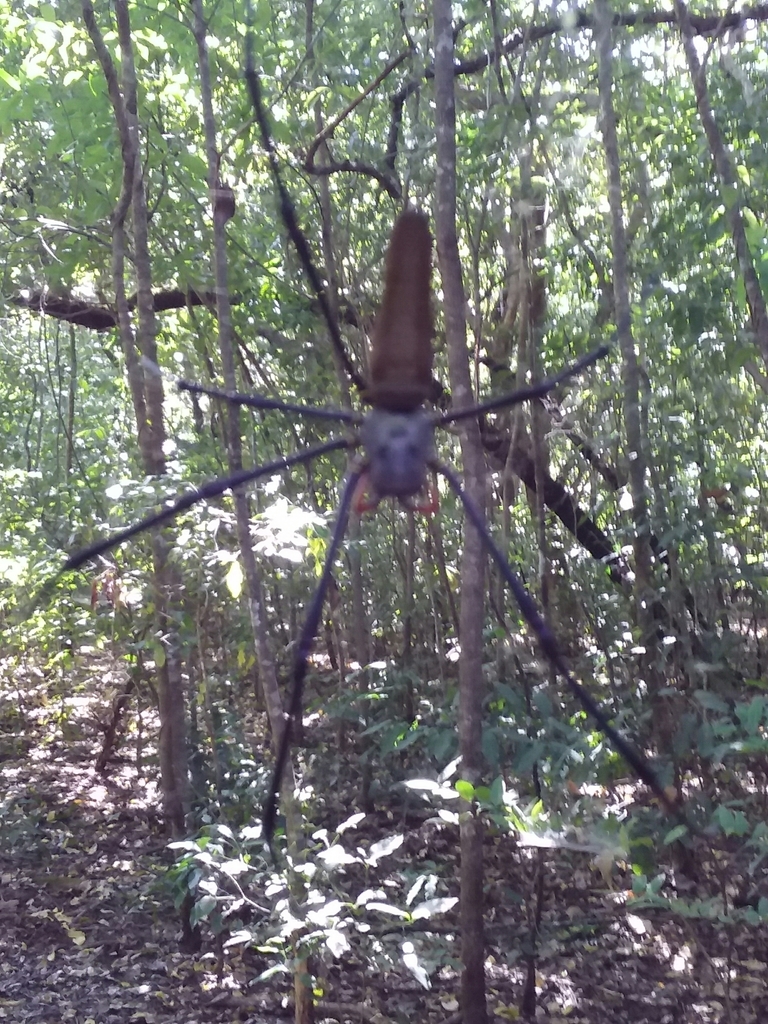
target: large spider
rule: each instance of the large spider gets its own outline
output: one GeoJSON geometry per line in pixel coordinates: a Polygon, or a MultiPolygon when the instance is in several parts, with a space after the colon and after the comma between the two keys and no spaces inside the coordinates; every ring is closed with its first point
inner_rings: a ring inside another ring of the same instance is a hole
{"type": "Polygon", "coordinates": [[[244,406],[334,420],[351,426],[351,434],[193,489],[157,513],[70,557],[62,571],[75,569],[148,528],[161,525],[200,501],[335,450],[361,448],[347,476],[320,580],[309,607],[296,648],[291,693],[263,819],[265,841],[272,846],[280,788],[295,725],[301,713],[303,684],[333,566],[343,539],[351,508],[360,513],[375,508],[382,499],[391,497],[410,510],[436,511],[437,501],[434,474],[441,474],[455,491],[516,600],[545,657],[628,764],[669,810],[673,803],[645,758],[619,733],[590,693],[575,679],[566,664],[553,633],[489,532],[483,514],[463,489],[455,471],[438,460],[433,440],[434,428],[546,395],[562,382],[590,366],[609,352],[605,346],[589,353],[548,380],[472,407],[440,413],[427,411],[425,405],[432,387],[431,235],[426,214],[407,208],[395,222],[387,253],[384,295],[372,335],[368,382],[363,382],[350,363],[326,300],[324,288],[297,223],[292,202],[282,180],[262,100],[259,79],[249,55],[245,75],[279,195],[282,215],[320,302],[333,339],[352,378],[371,407],[365,414],[293,404],[257,395],[240,395],[181,380],[176,382],[182,390],[210,395],[244,406]]]}

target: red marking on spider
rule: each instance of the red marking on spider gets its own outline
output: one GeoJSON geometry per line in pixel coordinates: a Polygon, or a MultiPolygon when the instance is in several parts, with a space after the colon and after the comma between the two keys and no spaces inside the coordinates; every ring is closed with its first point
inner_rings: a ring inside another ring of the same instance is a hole
{"type": "MultiPolygon", "coordinates": [[[[434,515],[439,509],[439,495],[434,478],[430,478],[416,495],[400,499],[402,506],[408,510],[426,515],[434,515]]],[[[367,512],[375,511],[382,500],[380,496],[370,490],[369,483],[369,475],[366,471],[358,482],[352,500],[352,508],[356,514],[361,515],[367,512]]]]}

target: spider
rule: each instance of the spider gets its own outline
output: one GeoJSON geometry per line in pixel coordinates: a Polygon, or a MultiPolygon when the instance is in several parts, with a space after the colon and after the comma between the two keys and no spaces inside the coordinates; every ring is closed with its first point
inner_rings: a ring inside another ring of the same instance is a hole
{"type": "Polygon", "coordinates": [[[375,509],[381,500],[391,497],[409,510],[431,513],[437,510],[436,474],[445,478],[460,500],[468,518],[482,537],[487,551],[513,594],[545,657],[623,758],[669,811],[674,803],[647,761],[616,729],[594,698],[572,675],[549,626],[489,532],[482,512],[464,490],[456,472],[437,458],[434,443],[435,428],[544,396],[609,353],[606,346],[592,351],[547,380],[471,407],[430,413],[425,406],[432,389],[432,341],[433,329],[431,287],[432,240],[427,215],[407,207],[395,222],[387,251],[383,300],[372,331],[368,381],[363,381],[352,365],[327,302],[325,290],[297,221],[292,201],[283,182],[251,53],[246,54],[246,80],[279,197],[282,216],[315,292],[333,340],[352,379],[371,408],[365,413],[299,405],[262,396],[238,394],[183,380],[175,381],[181,390],[216,397],[238,405],[336,421],[351,427],[350,434],[192,489],[160,511],[70,557],[61,571],[73,570],[149,528],[160,526],[195,504],[332,451],[360,448],[347,475],[323,569],[301,630],[296,649],[290,696],[263,818],[263,836],[272,850],[280,790],[296,722],[301,714],[303,685],[333,566],[343,540],[350,511],[361,513],[375,509]]]}

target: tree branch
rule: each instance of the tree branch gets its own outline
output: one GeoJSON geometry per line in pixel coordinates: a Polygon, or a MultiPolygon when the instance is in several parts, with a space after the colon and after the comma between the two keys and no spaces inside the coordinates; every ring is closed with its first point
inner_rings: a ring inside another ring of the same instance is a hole
{"type": "Polygon", "coordinates": [[[755,270],[744,227],[738,188],[731,161],[716,122],[709,99],[704,67],[699,60],[693,41],[693,21],[683,0],[675,0],[675,11],[678,19],[685,53],[693,83],[699,114],[709,145],[716,171],[720,181],[721,196],[726,209],[736,252],[737,259],[744,283],[755,339],[764,359],[768,365],[768,312],[760,284],[755,270]]]}

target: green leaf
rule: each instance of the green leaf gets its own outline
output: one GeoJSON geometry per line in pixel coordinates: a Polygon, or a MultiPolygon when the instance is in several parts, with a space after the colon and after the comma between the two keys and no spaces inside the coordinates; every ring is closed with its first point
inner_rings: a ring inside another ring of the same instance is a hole
{"type": "Polygon", "coordinates": [[[715,811],[713,818],[720,826],[726,836],[743,836],[750,832],[750,826],[743,812],[739,810],[734,810],[721,804],[715,811]]]}
{"type": "Polygon", "coordinates": [[[498,807],[502,807],[504,803],[505,784],[502,776],[497,776],[493,781],[490,788],[489,802],[494,806],[498,807]]]}
{"type": "Polygon", "coordinates": [[[730,714],[730,707],[719,697],[710,691],[700,690],[696,690],[694,694],[696,701],[703,707],[708,710],[715,711],[721,714],[730,714]]]}
{"type": "Polygon", "coordinates": [[[218,903],[212,895],[206,895],[194,904],[190,914],[190,920],[193,925],[198,923],[199,921],[207,919],[218,903]]]}
{"type": "Polygon", "coordinates": [[[346,933],[337,929],[332,929],[325,935],[325,944],[334,957],[339,958],[345,953],[349,951],[351,947],[346,933]]]}
{"type": "Polygon", "coordinates": [[[166,653],[164,645],[157,641],[152,641],[152,647],[153,655],[155,663],[158,668],[163,668],[166,663],[166,653]]]}
{"type": "Polygon", "coordinates": [[[427,919],[445,913],[454,907],[458,902],[458,897],[446,897],[427,900],[414,907],[411,916],[414,921],[420,919],[427,919]]]}
{"type": "Polygon", "coordinates": [[[498,767],[500,759],[500,749],[497,731],[495,728],[484,728],[482,732],[481,744],[483,754],[489,765],[494,769],[498,767]]]}
{"type": "Polygon", "coordinates": [[[371,902],[366,904],[367,909],[374,910],[392,916],[407,919],[411,916],[400,908],[393,905],[381,902],[371,902]]]}
{"type": "Polygon", "coordinates": [[[457,780],[454,784],[454,788],[465,801],[470,802],[474,799],[475,793],[474,787],[470,782],[463,780],[457,780]]]}
{"type": "Polygon", "coordinates": [[[425,969],[422,965],[412,943],[406,943],[403,947],[402,961],[405,966],[424,989],[429,990],[432,986],[428,975],[425,969]]]}
{"type": "Polygon", "coordinates": [[[680,824],[671,829],[665,836],[663,842],[665,846],[670,845],[688,833],[688,827],[684,824],[680,824]]]}
{"type": "Polygon", "coordinates": [[[365,861],[369,864],[374,865],[383,858],[390,855],[402,846],[404,839],[403,834],[395,834],[375,843],[370,848],[365,861]]]}
{"type": "Polygon", "coordinates": [[[766,698],[760,695],[755,697],[747,704],[741,704],[736,707],[736,714],[747,733],[751,736],[756,735],[763,718],[766,706],[766,698]]]}
{"type": "Polygon", "coordinates": [[[20,91],[21,87],[21,82],[7,71],[0,66],[0,81],[2,81],[16,92],[20,91]]]}

